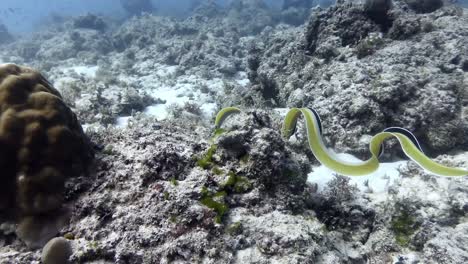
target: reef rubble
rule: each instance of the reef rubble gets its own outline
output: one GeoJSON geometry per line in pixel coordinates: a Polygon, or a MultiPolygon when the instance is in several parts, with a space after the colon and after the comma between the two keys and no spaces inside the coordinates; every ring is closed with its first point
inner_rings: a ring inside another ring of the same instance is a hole
{"type": "MultiPolygon", "coordinates": [[[[303,126],[299,123],[297,135],[287,142],[279,135],[285,109],[292,107],[313,107],[321,114],[326,144],[348,160],[366,159],[369,137],[389,126],[401,126],[415,132],[428,155],[449,166],[468,167],[468,10],[447,3],[436,8],[416,5],[414,1],[396,0],[384,10],[355,1],[341,1],[336,5],[310,8],[309,1],[293,1],[276,11],[259,1],[240,0],[227,7],[218,6],[211,0],[197,6],[188,18],[178,19],[146,13],[133,17],[120,24],[110,19],[90,14],[61,21],[30,36],[16,37],[0,44],[0,61],[30,66],[41,72],[60,93],[63,100],[75,114],[93,145],[96,156],[90,172],[66,180],[64,194],[65,206],[71,211],[70,220],[56,235],[68,240],[72,249],[71,263],[450,263],[468,263],[468,183],[465,178],[446,178],[427,174],[413,162],[404,160],[396,142],[388,142],[381,170],[365,178],[351,178],[334,174],[319,164],[307,146],[303,126]],[[245,110],[228,121],[222,130],[214,130],[213,121],[216,110],[235,104],[245,110]]],[[[40,249],[30,249],[15,233],[16,223],[0,213],[0,263],[39,263],[42,253],[40,249]]]]}

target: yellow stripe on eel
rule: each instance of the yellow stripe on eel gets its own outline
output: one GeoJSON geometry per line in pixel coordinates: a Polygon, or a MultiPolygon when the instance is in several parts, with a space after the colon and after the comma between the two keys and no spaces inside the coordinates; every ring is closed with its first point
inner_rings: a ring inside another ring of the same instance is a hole
{"type": "Polygon", "coordinates": [[[241,111],[239,108],[235,107],[227,107],[222,109],[218,112],[218,113],[215,120],[215,129],[219,129],[226,119],[228,117],[233,114],[240,113],[241,111]]]}
{"type": "MultiPolygon", "coordinates": [[[[468,170],[460,168],[453,168],[442,165],[430,159],[422,152],[418,142],[412,133],[402,128],[389,128],[374,136],[371,140],[369,147],[372,156],[368,160],[360,162],[350,162],[339,158],[325,146],[321,133],[321,122],[318,114],[314,114],[313,110],[306,108],[293,108],[286,114],[281,131],[282,135],[287,141],[295,132],[298,119],[302,115],[304,119],[306,127],[309,146],[317,160],[323,165],[337,173],[349,176],[362,176],[367,175],[377,170],[379,166],[379,162],[378,157],[382,150],[384,141],[389,138],[393,137],[397,138],[405,154],[412,160],[428,172],[441,176],[468,176],[468,170]]],[[[227,117],[235,113],[239,113],[241,110],[235,107],[228,107],[221,110],[216,117],[215,126],[218,130],[227,117]]]]}
{"type": "Polygon", "coordinates": [[[319,132],[319,126],[316,118],[310,109],[304,108],[292,108],[287,114],[284,121],[283,130],[283,137],[287,139],[292,136],[291,129],[292,131],[291,125],[296,123],[297,121],[292,119],[298,119],[301,114],[304,116],[306,127],[309,146],[314,155],[321,164],[338,173],[349,176],[359,176],[369,174],[378,169],[379,163],[377,157],[373,155],[369,160],[362,162],[357,162],[359,163],[345,161],[337,157],[327,149],[319,132]]]}

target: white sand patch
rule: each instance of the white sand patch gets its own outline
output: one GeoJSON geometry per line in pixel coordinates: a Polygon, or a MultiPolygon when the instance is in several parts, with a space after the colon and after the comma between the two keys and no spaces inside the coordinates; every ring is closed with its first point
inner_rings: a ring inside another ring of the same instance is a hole
{"type": "Polygon", "coordinates": [[[149,115],[151,115],[155,117],[159,120],[163,120],[167,118],[168,114],[167,108],[167,104],[156,104],[158,105],[153,105],[146,108],[144,112],[149,115]]]}
{"type": "MultiPolygon", "coordinates": [[[[386,192],[389,186],[398,179],[400,178],[400,174],[397,168],[407,166],[408,161],[397,161],[399,162],[385,163],[381,163],[378,169],[374,172],[368,175],[362,176],[350,176],[350,183],[355,185],[362,191],[369,191],[369,188],[374,193],[381,193],[386,192]]],[[[315,183],[318,185],[318,191],[321,192],[329,181],[333,179],[336,173],[322,165],[314,168],[312,172],[308,174],[308,182],[315,183]]],[[[359,162],[361,160],[349,154],[344,153],[335,154],[342,160],[352,162],[359,162]]]]}
{"type": "Polygon", "coordinates": [[[53,86],[61,92],[63,91],[62,89],[68,85],[72,84],[77,80],[73,78],[68,76],[64,76],[57,79],[53,82],[53,86]]]}
{"type": "MultiPolygon", "coordinates": [[[[143,90],[153,97],[165,101],[165,103],[161,103],[149,106],[143,111],[147,114],[153,116],[162,121],[168,117],[168,113],[167,108],[172,105],[181,106],[189,102],[199,105],[205,118],[211,117],[214,113],[216,109],[214,97],[218,92],[222,91],[223,85],[223,80],[219,78],[207,79],[200,76],[192,75],[188,75],[176,76],[178,66],[160,65],[162,64],[144,62],[133,67],[145,76],[132,76],[122,75],[118,78],[124,82],[135,83],[143,90]]],[[[121,122],[120,125],[125,125],[126,120],[123,118],[118,118],[121,122]]],[[[244,74],[239,74],[239,78],[243,78],[244,74]]]]}
{"type": "Polygon", "coordinates": [[[416,252],[409,252],[405,254],[395,254],[392,258],[393,264],[395,264],[402,263],[402,259],[404,263],[419,263],[421,259],[420,258],[419,254],[416,252]]]}
{"type": "Polygon", "coordinates": [[[118,127],[122,127],[121,128],[127,127],[129,120],[132,117],[130,116],[125,116],[121,117],[118,117],[116,121],[116,124],[114,124],[118,127]]]}
{"type": "Polygon", "coordinates": [[[90,126],[89,124],[85,123],[83,124],[81,124],[81,126],[84,132],[85,131],[86,132],[90,126]]]}
{"type": "Polygon", "coordinates": [[[240,85],[244,87],[248,86],[250,84],[250,80],[249,80],[246,72],[239,72],[236,76],[236,82],[240,85]]]}
{"type": "Polygon", "coordinates": [[[274,108],[273,111],[274,111],[282,117],[285,117],[287,113],[290,109],[291,108],[274,108]]]}
{"type": "Polygon", "coordinates": [[[176,87],[172,87],[164,86],[148,91],[153,97],[161,99],[165,101],[165,104],[158,104],[150,106],[145,109],[145,113],[152,115],[161,120],[167,118],[168,114],[167,107],[174,104],[178,105],[182,105],[190,100],[190,96],[186,96],[192,92],[191,86],[187,85],[177,85],[176,87]]]}
{"type": "Polygon", "coordinates": [[[165,66],[163,67],[159,67],[157,71],[156,72],[157,75],[161,77],[166,77],[175,74],[178,67],[179,66],[165,66]]]}
{"type": "MultiPolygon", "coordinates": [[[[218,78],[209,79],[195,74],[189,75],[177,75],[178,66],[160,64],[149,61],[145,61],[132,66],[138,74],[121,74],[116,76],[119,81],[130,84],[135,87],[141,92],[145,92],[154,98],[165,102],[148,106],[143,111],[144,113],[155,117],[159,120],[167,119],[168,115],[168,107],[173,106],[181,107],[188,103],[199,105],[204,118],[211,118],[217,109],[215,98],[218,94],[223,92],[223,88],[225,84],[225,80],[218,78]]],[[[78,77],[95,78],[99,67],[95,65],[68,65],[67,67],[60,69],[60,74],[56,76],[52,75],[53,84],[60,92],[65,87],[76,82],[78,77]]],[[[240,71],[232,82],[236,82],[240,84],[248,85],[247,73],[240,71]]],[[[118,127],[126,127],[131,119],[131,116],[122,116],[117,118],[115,125],[118,127]]],[[[114,89],[103,90],[103,93],[119,91],[119,86],[114,89]]]]}
{"type": "Polygon", "coordinates": [[[208,117],[214,114],[217,108],[217,107],[216,103],[206,103],[202,105],[201,104],[201,109],[206,117],[208,117]]]}

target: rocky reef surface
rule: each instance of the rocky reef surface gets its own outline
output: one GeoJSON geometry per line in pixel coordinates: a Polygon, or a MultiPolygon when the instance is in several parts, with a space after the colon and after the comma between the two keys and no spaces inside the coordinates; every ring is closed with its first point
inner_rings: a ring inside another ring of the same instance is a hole
{"type": "Polygon", "coordinates": [[[453,32],[464,32],[467,28],[467,20],[461,9],[454,7],[446,7],[427,14],[416,14],[396,5],[388,11],[387,18],[380,22],[372,19],[364,7],[351,4],[343,4],[324,10],[314,9],[305,29],[295,28],[269,35],[263,42],[258,42],[255,60],[250,70],[252,84],[272,106],[313,106],[321,113],[327,128],[326,134],[331,144],[344,151],[366,152],[365,145],[360,144],[360,140],[389,126],[401,126],[409,129],[425,142],[430,151],[440,153],[461,145],[466,148],[467,144],[466,95],[466,57],[468,53],[466,35],[453,32]]]}
{"type": "MultiPolygon", "coordinates": [[[[0,61],[30,66],[40,71],[60,93],[64,102],[75,112],[96,151],[92,174],[67,179],[64,196],[71,215],[68,223],[57,236],[65,237],[72,246],[71,263],[468,263],[468,183],[465,178],[446,178],[427,174],[413,162],[400,161],[404,157],[395,142],[389,142],[385,166],[370,178],[358,179],[336,175],[323,169],[309,151],[303,132],[287,142],[279,132],[285,108],[306,106],[315,108],[321,114],[327,146],[366,159],[369,138],[388,126],[402,126],[414,132],[429,155],[445,165],[468,168],[468,10],[439,1],[339,1],[337,5],[309,9],[311,1],[287,1],[282,10],[272,10],[261,1],[238,0],[224,9],[209,1],[202,2],[189,18],[179,19],[144,14],[119,23],[108,18],[88,14],[61,22],[31,36],[11,38],[1,44],[0,61]],[[213,114],[223,106],[237,105],[246,110],[229,120],[224,130],[214,134],[213,114]]],[[[42,251],[29,249],[15,234],[15,223],[0,215],[0,263],[39,263],[42,251]]]]}

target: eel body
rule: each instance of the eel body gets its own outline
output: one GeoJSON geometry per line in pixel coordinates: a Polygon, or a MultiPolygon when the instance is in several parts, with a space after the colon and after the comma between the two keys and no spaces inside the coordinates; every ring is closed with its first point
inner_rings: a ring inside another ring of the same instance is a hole
{"type": "MultiPolygon", "coordinates": [[[[322,136],[322,122],[316,110],[309,108],[293,108],[288,111],[285,117],[281,131],[283,137],[287,140],[295,133],[298,120],[302,116],[306,125],[307,135],[309,146],[314,155],[321,164],[337,173],[349,176],[362,176],[367,175],[377,170],[379,166],[379,159],[384,149],[383,144],[386,139],[392,138],[396,138],[399,142],[402,149],[407,156],[425,170],[431,173],[442,176],[468,176],[468,170],[460,168],[447,167],[434,161],[425,155],[419,143],[414,135],[409,131],[403,128],[397,127],[391,127],[386,129],[372,137],[369,145],[369,149],[371,156],[368,160],[360,162],[350,162],[339,158],[325,146],[322,136]]],[[[216,118],[215,127],[219,128],[227,117],[233,114],[241,112],[240,108],[232,107],[221,109],[216,118]]]]}

